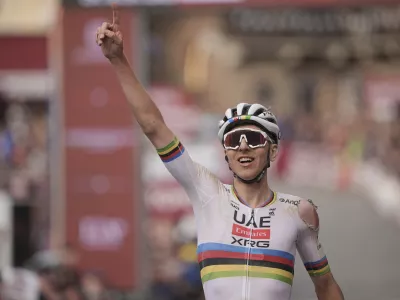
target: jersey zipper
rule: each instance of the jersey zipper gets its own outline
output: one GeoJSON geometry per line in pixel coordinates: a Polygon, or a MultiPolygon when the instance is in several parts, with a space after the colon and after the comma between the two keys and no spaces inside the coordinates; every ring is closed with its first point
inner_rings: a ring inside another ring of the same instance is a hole
{"type": "Polygon", "coordinates": [[[252,246],[251,248],[252,237],[253,225],[255,221],[255,209],[252,209],[251,212],[251,216],[250,220],[252,220],[251,224],[250,225],[250,235],[249,239],[247,255],[246,270],[245,295],[244,299],[246,300],[250,300],[250,278],[249,273],[250,273],[249,269],[250,265],[249,264],[251,252],[252,246]]]}

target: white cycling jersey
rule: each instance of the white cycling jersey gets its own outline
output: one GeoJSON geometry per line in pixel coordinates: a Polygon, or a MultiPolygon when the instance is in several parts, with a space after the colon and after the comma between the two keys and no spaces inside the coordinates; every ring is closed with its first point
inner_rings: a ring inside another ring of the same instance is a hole
{"type": "Polygon", "coordinates": [[[198,243],[198,259],[206,300],[290,300],[296,250],[297,249],[310,276],[321,276],[331,271],[326,257],[318,240],[318,230],[313,230],[303,222],[299,216],[297,206],[302,198],[296,196],[275,192],[271,198],[258,208],[250,208],[238,196],[232,186],[223,184],[205,168],[192,161],[189,155],[181,143],[175,138],[168,146],[157,150],[161,158],[170,172],[187,192],[193,207],[197,225],[198,243]]]}

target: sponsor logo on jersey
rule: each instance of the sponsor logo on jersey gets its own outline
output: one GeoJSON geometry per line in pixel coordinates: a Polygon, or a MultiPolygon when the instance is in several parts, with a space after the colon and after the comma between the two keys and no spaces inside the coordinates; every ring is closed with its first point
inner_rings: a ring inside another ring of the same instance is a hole
{"type": "Polygon", "coordinates": [[[300,202],[300,200],[292,200],[281,198],[279,198],[279,201],[285,203],[293,205],[298,206],[300,202]]]}
{"type": "Polygon", "coordinates": [[[232,228],[232,245],[237,245],[251,247],[264,248],[268,248],[270,244],[271,228],[270,230],[271,215],[265,216],[256,217],[252,214],[253,215],[244,214],[235,209],[233,219],[234,220],[232,228]]]}
{"type": "Polygon", "coordinates": [[[254,240],[267,239],[271,238],[270,237],[270,229],[254,229],[245,227],[237,224],[233,224],[232,231],[232,235],[238,236],[246,238],[250,238],[254,240]]]}
{"type": "Polygon", "coordinates": [[[232,207],[236,210],[239,210],[239,205],[233,201],[230,202],[230,203],[232,207]]]}
{"type": "Polygon", "coordinates": [[[266,240],[253,240],[241,238],[239,238],[232,236],[233,241],[232,242],[231,244],[234,245],[245,246],[255,248],[269,248],[270,244],[270,241],[266,240]]]}
{"type": "Polygon", "coordinates": [[[246,227],[248,227],[252,226],[252,228],[270,228],[270,222],[271,216],[263,216],[256,219],[255,220],[254,215],[249,216],[245,214],[235,211],[234,214],[234,222],[238,224],[243,225],[246,227]]]}

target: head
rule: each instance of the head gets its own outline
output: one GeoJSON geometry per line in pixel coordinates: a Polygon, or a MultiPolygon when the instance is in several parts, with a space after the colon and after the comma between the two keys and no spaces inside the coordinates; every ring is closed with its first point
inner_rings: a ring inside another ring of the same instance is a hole
{"type": "Polygon", "coordinates": [[[224,119],[220,121],[220,129],[218,134],[225,150],[225,156],[230,168],[234,174],[234,176],[243,182],[249,184],[260,181],[263,178],[270,163],[276,159],[278,152],[278,145],[280,137],[280,133],[275,116],[266,108],[258,104],[249,104],[241,103],[235,108],[226,110],[224,119]]]}
{"type": "Polygon", "coordinates": [[[70,244],[66,244],[62,250],[61,253],[62,264],[65,266],[72,267],[76,267],[79,261],[79,255],[78,251],[74,246],[70,244]]]}
{"type": "Polygon", "coordinates": [[[278,151],[278,145],[272,143],[272,142],[267,135],[265,145],[252,148],[246,140],[246,133],[251,134],[255,133],[259,134],[265,131],[254,125],[242,125],[235,128],[226,134],[233,134],[242,135],[238,149],[225,149],[225,155],[230,168],[234,174],[245,180],[251,180],[259,175],[266,167],[268,168],[270,162],[274,161],[276,159],[278,151]]]}

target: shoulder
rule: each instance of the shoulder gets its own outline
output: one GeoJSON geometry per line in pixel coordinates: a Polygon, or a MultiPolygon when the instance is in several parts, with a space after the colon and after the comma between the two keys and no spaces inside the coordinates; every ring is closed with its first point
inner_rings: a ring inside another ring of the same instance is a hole
{"type": "Polygon", "coordinates": [[[311,199],[305,199],[305,198],[289,194],[277,193],[277,200],[284,205],[291,211],[297,214],[300,219],[310,228],[315,229],[319,229],[319,219],[317,211],[317,207],[311,199]]]}
{"type": "Polygon", "coordinates": [[[310,228],[317,230],[319,227],[319,217],[317,211],[317,206],[313,203],[311,199],[306,200],[302,199],[299,204],[298,207],[298,211],[300,219],[310,228]]]}
{"type": "Polygon", "coordinates": [[[297,207],[299,204],[302,198],[294,195],[277,192],[277,201],[287,206],[293,206],[297,207]]]}

